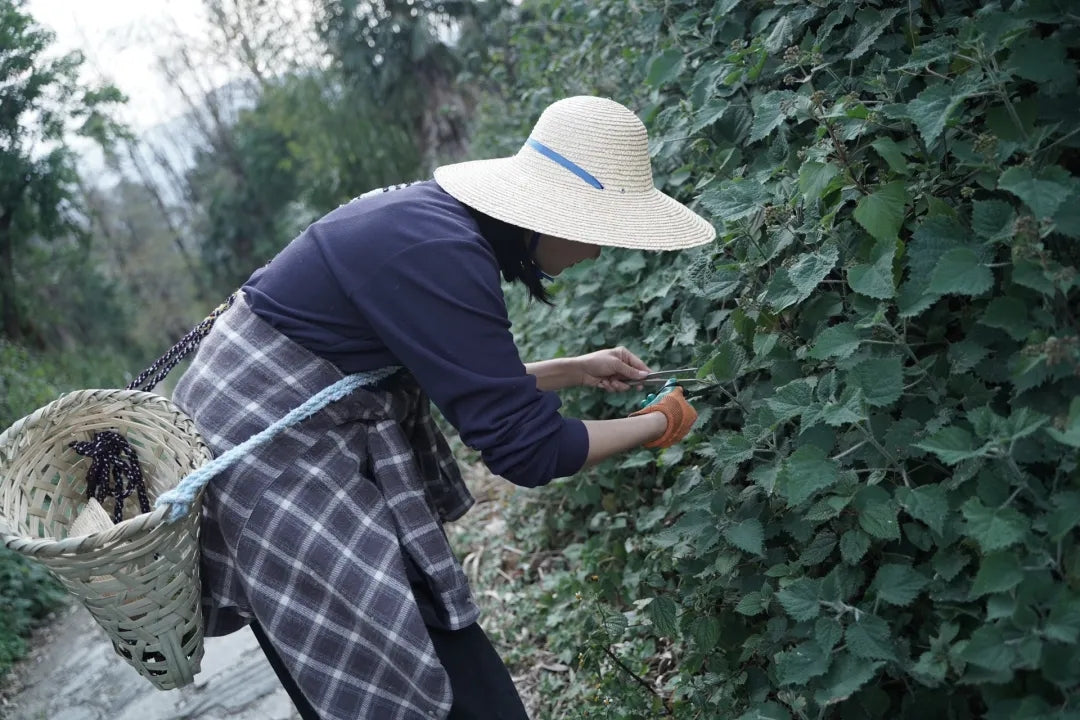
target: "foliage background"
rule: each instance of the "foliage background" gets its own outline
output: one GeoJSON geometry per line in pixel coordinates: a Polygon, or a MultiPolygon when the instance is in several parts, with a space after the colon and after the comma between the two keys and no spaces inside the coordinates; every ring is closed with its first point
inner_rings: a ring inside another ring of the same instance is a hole
{"type": "MultiPolygon", "coordinates": [[[[592,675],[595,684],[549,675],[549,710],[576,697],[584,717],[1072,717],[1080,678],[1080,558],[1076,546],[1080,433],[1078,288],[1077,17],[1064,3],[749,3],[550,2],[527,5],[509,29],[511,44],[491,51],[480,73],[518,90],[507,95],[535,114],[553,98],[580,92],[611,95],[635,107],[649,128],[657,185],[711,214],[721,232],[715,248],[667,256],[614,251],[557,284],[557,308],[517,306],[519,341],[536,358],[626,342],[660,368],[697,364],[720,385],[698,403],[703,415],[693,439],[657,458],[643,451],[607,468],[558,483],[520,510],[521,541],[557,553],[556,569],[532,587],[535,627],[564,662],[592,675]]],[[[494,101],[473,136],[504,151],[528,130],[512,106],[494,101]]],[[[623,414],[605,398],[584,392],[567,403],[569,412],[588,417],[623,414]]]]}
{"type": "MultiPolygon", "coordinates": [[[[610,96],[633,108],[649,127],[656,184],[714,219],[721,238],[709,248],[673,254],[612,251],[554,284],[555,308],[540,307],[508,288],[519,343],[530,360],[626,343],[656,367],[698,365],[715,386],[695,400],[702,417],[690,440],[657,456],[644,450],[514,500],[505,506],[505,542],[469,565],[488,607],[486,627],[515,671],[535,678],[538,718],[1075,717],[1080,683],[1080,476],[1079,250],[1080,146],[1080,18],[1068,1],[535,0],[520,3],[314,0],[307,15],[289,13],[304,3],[205,0],[214,25],[163,59],[168,78],[187,100],[181,131],[139,138],[109,122],[107,107],[122,99],[106,87],[78,94],[76,57],[34,87],[14,83],[2,101],[11,122],[0,130],[0,212],[24,208],[4,282],[0,413],[5,425],[68,388],[124,383],[311,220],[370,187],[423,176],[442,159],[512,154],[547,103],[577,92],[610,96]],[[101,141],[117,180],[108,186],[80,176],[57,117],[94,118],[82,127],[101,141]],[[41,188],[24,206],[10,201],[24,165],[44,156],[41,188]],[[239,70],[228,87],[207,86],[203,56],[228,60],[239,70]]],[[[0,554],[0,669],[54,598],[50,584],[33,569],[0,554]]],[[[0,0],[8,47],[0,56],[3,79],[19,78],[47,39],[28,31],[20,1],[0,0]]],[[[568,392],[566,410],[582,417],[624,416],[637,399],[568,392]]]]}

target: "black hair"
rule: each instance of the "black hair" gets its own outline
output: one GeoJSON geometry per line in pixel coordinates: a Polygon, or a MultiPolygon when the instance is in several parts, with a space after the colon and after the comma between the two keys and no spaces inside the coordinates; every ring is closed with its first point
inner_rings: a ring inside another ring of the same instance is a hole
{"type": "Polygon", "coordinates": [[[549,305],[553,304],[549,295],[542,283],[542,273],[531,253],[526,240],[527,230],[520,227],[489,216],[471,207],[466,206],[477,222],[480,232],[492,247],[503,276],[507,282],[519,281],[527,287],[530,296],[534,299],[549,305]]]}

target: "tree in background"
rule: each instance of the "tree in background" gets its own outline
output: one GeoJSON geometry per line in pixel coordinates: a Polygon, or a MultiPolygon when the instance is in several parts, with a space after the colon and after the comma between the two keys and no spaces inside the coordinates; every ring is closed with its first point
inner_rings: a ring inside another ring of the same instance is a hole
{"type": "Polygon", "coordinates": [[[68,144],[70,132],[107,144],[119,134],[119,129],[108,117],[107,110],[124,99],[114,87],[85,88],[77,81],[82,58],[77,52],[54,60],[46,56],[53,35],[35,24],[23,8],[23,0],[0,0],[0,332],[10,340],[35,339],[40,343],[41,323],[30,319],[20,294],[29,284],[24,263],[28,254],[52,250],[64,252],[60,245],[81,237],[85,229],[77,210],[77,183],[73,153],[68,144]]]}
{"type": "Polygon", "coordinates": [[[468,90],[455,82],[461,66],[457,46],[464,36],[483,33],[486,21],[495,17],[507,3],[502,0],[489,2],[425,0],[324,0],[318,18],[318,30],[337,69],[358,95],[377,102],[383,110],[383,127],[396,125],[409,129],[414,142],[422,149],[423,170],[430,170],[442,158],[459,158],[467,150],[467,125],[471,100],[468,90]]]}
{"type": "Polygon", "coordinates": [[[467,90],[457,83],[459,46],[475,42],[485,19],[497,12],[504,3],[391,2],[387,3],[328,2],[314,5],[307,36],[296,29],[304,14],[293,8],[285,18],[282,7],[268,8],[257,0],[208,0],[207,7],[215,23],[209,53],[241,70],[226,92],[207,83],[193,50],[185,44],[162,62],[168,78],[187,100],[189,114],[198,139],[193,167],[182,175],[183,195],[191,202],[190,231],[198,240],[204,273],[217,295],[229,292],[315,218],[368,189],[423,177],[441,158],[461,156],[465,149],[467,90]],[[299,52],[284,52],[279,30],[298,38],[299,52]]]}

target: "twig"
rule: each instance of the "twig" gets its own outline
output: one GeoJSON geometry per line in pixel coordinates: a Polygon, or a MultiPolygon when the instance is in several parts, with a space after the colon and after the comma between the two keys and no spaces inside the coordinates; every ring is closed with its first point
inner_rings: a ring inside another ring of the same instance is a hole
{"type": "Polygon", "coordinates": [[[660,699],[664,707],[664,715],[673,715],[673,713],[668,705],[668,700],[661,695],[648,683],[624,664],[606,645],[602,650],[619,668],[629,675],[639,684],[652,694],[660,699]]]}

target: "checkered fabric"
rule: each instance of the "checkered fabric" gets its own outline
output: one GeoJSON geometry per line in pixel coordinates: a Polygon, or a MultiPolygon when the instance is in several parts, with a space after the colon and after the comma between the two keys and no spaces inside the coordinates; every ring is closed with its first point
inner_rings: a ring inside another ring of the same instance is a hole
{"type": "MultiPolygon", "coordinates": [[[[431,418],[428,398],[403,370],[375,387],[362,388],[290,429],[209,483],[202,503],[202,579],[208,636],[230,633],[256,617],[307,698],[325,720],[444,718],[451,708],[452,692],[412,595],[402,558],[407,552],[422,571],[450,630],[473,624],[479,613],[440,523],[460,517],[473,503],[446,442],[431,418]]],[[[206,442],[217,455],[259,432],[318,391],[343,377],[339,370],[270,327],[240,301],[219,318],[175,390],[173,400],[192,417],[206,442]]]]}

